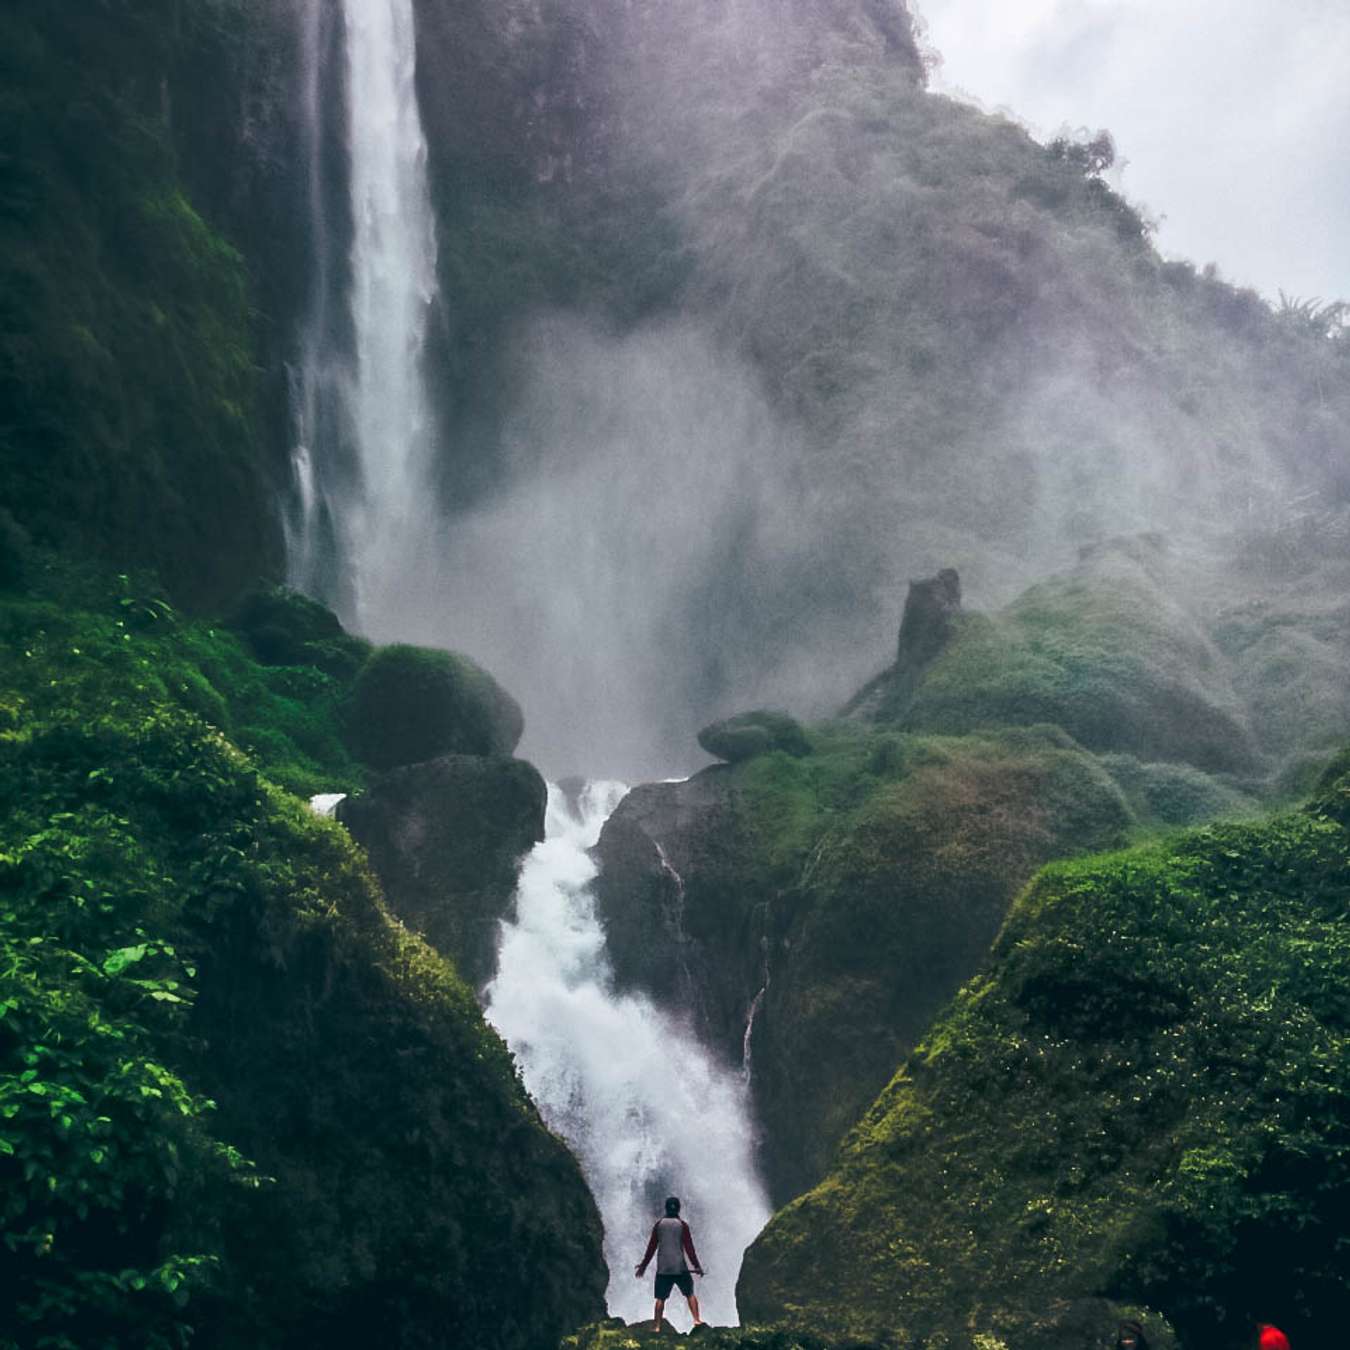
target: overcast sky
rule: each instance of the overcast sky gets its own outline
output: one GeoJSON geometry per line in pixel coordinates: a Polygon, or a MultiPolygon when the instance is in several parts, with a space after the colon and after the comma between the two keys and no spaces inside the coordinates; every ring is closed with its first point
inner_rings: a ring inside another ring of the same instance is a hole
{"type": "Polygon", "coordinates": [[[1225,277],[1274,297],[1280,289],[1298,298],[1350,299],[1350,0],[910,0],[927,26],[926,42],[944,58],[932,81],[940,91],[970,95],[985,109],[1012,111],[1042,140],[1066,127],[1109,128],[1127,165],[1116,185],[1162,223],[1156,240],[1164,254],[1217,263],[1225,277]]]}

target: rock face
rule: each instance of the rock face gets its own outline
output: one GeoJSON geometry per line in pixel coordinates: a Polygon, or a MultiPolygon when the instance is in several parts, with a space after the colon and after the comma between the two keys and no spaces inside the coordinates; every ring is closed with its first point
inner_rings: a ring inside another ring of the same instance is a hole
{"type": "Polygon", "coordinates": [[[536,770],[524,761],[495,757],[450,755],[390,771],[374,782],[367,792],[341,802],[337,817],[366,849],[393,912],[447,956],[474,987],[481,987],[493,974],[498,921],[508,912],[521,857],[544,836],[546,785],[536,770]]]}
{"type": "Polygon", "coordinates": [[[1112,780],[1066,737],[1051,730],[957,743],[857,731],[818,732],[817,753],[802,759],[779,753],[705,771],[685,783],[644,785],[630,794],[607,824],[596,847],[601,869],[595,888],[618,980],[640,987],[693,1022],[729,1063],[747,1065],[764,1133],[764,1163],[772,1197],[782,1204],[818,1179],[837,1145],[945,1000],[977,968],[1017,888],[1047,858],[1120,841],[1130,815],[1112,780]]]}
{"type": "Polygon", "coordinates": [[[592,884],[619,985],[644,990],[662,1004],[689,1017],[729,1063],[740,1060],[748,1006],[763,981],[763,942],[768,890],[747,852],[735,778],[729,767],[715,766],[683,782],[640,785],[627,795],[604,826],[595,850],[601,873],[592,884]]]}
{"type": "Polygon", "coordinates": [[[910,582],[897,641],[897,657],[894,665],[863,687],[845,707],[842,715],[880,720],[899,721],[908,709],[926,672],[955,636],[961,611],[961,585],[956,569],[944,568],[934,577],[910,582]]]}
{"type": "Polygon", "coordinates": [[[359,758],[381,771],[450,754],[510,756],[524,731],[523,715],[515,699],[488,673],[467,657],[443,650],[396,644],[377,649],[356,676],[349,720],[349,737],[359,758]]]}

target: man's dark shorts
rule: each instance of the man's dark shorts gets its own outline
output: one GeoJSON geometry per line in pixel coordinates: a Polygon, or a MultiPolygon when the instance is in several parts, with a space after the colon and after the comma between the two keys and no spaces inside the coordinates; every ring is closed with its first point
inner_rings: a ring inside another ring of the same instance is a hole
{"type": "Polygon", "coordinates": [[[693,1275],[689,1271],[676,1274],[656,1274],[655,1279],[655,1288],[654,1295],[656,1300],[664,1301],[669,1297],[672,1287],[678,1287],[687,1298],[693,1296],[693,1275]]]}

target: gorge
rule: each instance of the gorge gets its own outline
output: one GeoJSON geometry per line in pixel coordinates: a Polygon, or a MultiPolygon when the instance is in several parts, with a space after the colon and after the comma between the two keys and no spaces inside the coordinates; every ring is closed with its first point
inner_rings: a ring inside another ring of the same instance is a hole
{"type": "Polygon", "coordinates": [[[1331,1345],[1350,1310],[1344,1248],[1350,627],[1350,348],[1337,305],[1277,304],[1155,250],[1145,214],[1109,186],[1110,137],[1034,139],[1015,123],[931,92],[914,14],[896,0],[467,0],[121,0],[62,8],[20,0],[0,16],[0,450],[0,1216],[0,1281],[21,1293],[0,1320],[0,1345],[553,1349],[643,1345],[651,1291],[629,1274],[665,1194],[680,1194],[710,1275],[700,1289],[712,1346],[1106,1350],[1121,1318],[1139,1318],[1153,1346],[1239,1350],[1257,1318],[1279,1321],[1301,1349],[1331,1345]]]}

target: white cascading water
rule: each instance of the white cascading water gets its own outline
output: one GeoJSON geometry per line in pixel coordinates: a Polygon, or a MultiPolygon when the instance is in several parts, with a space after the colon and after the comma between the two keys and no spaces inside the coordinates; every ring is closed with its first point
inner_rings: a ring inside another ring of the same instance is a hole
{"type": "MultiPolygon", "coordinates": [[[[337,547],[350,582],[349,618],[360,631],[378,632],[388,597],[420,568],[419,548],[428,538],[433,428],[422,364],[429,314],[436,295],[436,235],[427,177],[427,148],[415,90],[416,42],[412,0],[342,0],[352,227],[350,293],[352,347],[341,380],[344,430],[354,449],[356,483],[333,485],[321,446],[317,450],[313,393],[333,359],[321,336],[307,348],[296,398],[297,446],[293,457],[300,517],[299,542],[313,545],[315,501],[322,496],[332,510],[337,547]]],[[[300,577],[314,561],[303,559],[291,569],[300,577]]],[[[317,107],[306,114],[317,125],[317,107]]]]}
{"type": "MultiPolygon", "coordinates": [[[[521,871],[515,922],[503,922],[497,975],[487,990],[487,1015],[517,1057],[524,1081],[548,1123],[576,1154],[604,1219],[609,1312],[630,1321],[651,1317],[653,1269],[639,1282],[633,1274],[666,1194],[679,1195],[707,1276],[695,1285],[706,1321],[736,1325],[735,1285],[743,1253],[771,1215],[756,1169],[747,1083],[720,1066],[690,1034],[643,997],[614,993],[605,939],[588,888],[597,871],[587,852],[626,790],[618,783],[590,783],[571,807],[565,795],[550,784],[545,841],[532,850],[521,871]]],[[[690,1325],[684,1298],[676,1291],[667,1304],[666,1317],[679,1328],[690,1325]]]]}

